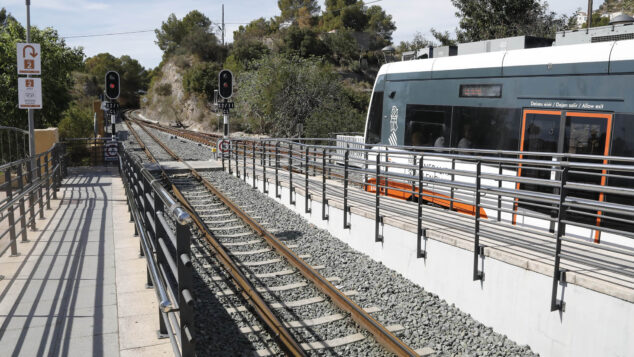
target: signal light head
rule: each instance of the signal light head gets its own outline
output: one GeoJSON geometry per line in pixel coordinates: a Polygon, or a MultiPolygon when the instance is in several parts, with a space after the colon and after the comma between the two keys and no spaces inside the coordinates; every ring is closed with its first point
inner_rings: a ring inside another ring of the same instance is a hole
{"type": "Polygon", "coordinates": [[[219,90],[218,92],[220,96],[225,99],[229,99],[233,93],[233,85],[232,81],[233,79],[233,75],[231,71],[227,70],[222,70],[219,74],[219,90]]]}
{"type": "Polygon", "coordinates": [[[113,100],[118,98],[120,93],[120,78],[118,73],[114,71],[110,71],[106,73],[105,79],[106,81],[105,85],[106,91],[106,95],[109,99],[113,100]]]}

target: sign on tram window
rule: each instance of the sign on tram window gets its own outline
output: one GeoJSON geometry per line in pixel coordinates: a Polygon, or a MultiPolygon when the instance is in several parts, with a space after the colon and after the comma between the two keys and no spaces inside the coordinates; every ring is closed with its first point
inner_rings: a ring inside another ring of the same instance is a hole
{"type": "Polygon", "coordinates": [[[468,97],[491,98],[502,98],[502,84],[483,84],[481,85],[460,85],[460,97],[468,97]]]}

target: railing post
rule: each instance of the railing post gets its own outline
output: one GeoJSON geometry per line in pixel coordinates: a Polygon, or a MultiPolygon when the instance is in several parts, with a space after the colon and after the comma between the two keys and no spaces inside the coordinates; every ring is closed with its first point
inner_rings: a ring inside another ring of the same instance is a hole
{"type": "MultiPolygon", "coordinates": [[[[27,225],[26,216],[25,201],[22,195],[19,201],[19,207],[20,217],[22,242],[28,242],[27,235],[27,225]]],[[[18,170],[17,175],[19,192],[22,193],[24,189],[24,181],[23,183],[24,178],[23,173],[22,164],[18,164],[18,170]]]]}
{"type": "Polygon", "coordinates": [[[480,201],[481,179],[481,161],[478,161],[476,165],[476,176],[475,191],[474,218],[475,216],[474,225],[474,251],[473,274],[473,280],[483,280],[484,276],[483,272],[479,270],[479,264],[480,256],[483,255],[483,247],[480,246],[479,242],[480,212],[480,201]]]}
{"type": "Polygon", "coordinates": [[[289,203],[294,206],[296,202],[293,198],[294,189],[293,184],[293,144],[289,144],[288,166],[289,172],[289,203]]]}
{"type": "Polygon", "coordinates": [[[350,210],[348,203],[348,192],[349,170],[349,147],[347,147],[344,156],[344,176],[343,201],[344,199],[343,206],[343,215],[344,213],[343,222],[343,229],[350,229],[351,225],[348,219],[348,214],[350,210]]]}
{"type": "Polygon", "coordinates": [[[255,141],[252,141],[252,184],[253,188],[257,188],[256,185],[256,164],[255,166],[256,160],[256,146],[255,141]]]}
{"type": "Polygon", "coordinates": [[[41,156],[36,159],[37,163],[37,167],[38,187],[38,191],[39,213],[40,219],[44,219],[43,204],[44,204],[42,182],[42,163],[43,157],[41,156]]]}
{"type": "Polygon", "coordinates": [[[235,141],[231,140],[229,142],[229,148],[227,158],[229,173],[229,175],[233,175],[231,162],[232,156],[232,152],[234,149],[234,142],[235,141]]]}
{"type": "Polygon", "coordinates": [[[45,165],[46,188],[46,202],[47,210],[51,210],[50,201],[50,195],[51,179],[49,170],[49,166],[51,163],[52,154],[51,153],[47,153],[45,157],[46,158],[45,165]]]}
{"type": "Polygon", "coordinates": [[[191,235],[189,227],[189,223],[190,217],[182,208],[177,216],[176,237],[177,244],[176,249],[176,257],[178,273],[179,306],[181,339],[181,356],[194,356],[195,352],[195,348],[192,329],[194,328],[194,299],[192,294],[193,290],[193,277],[192,266],[190,256],[190,243],[191,235]]]}
{"type": "Polygon", "coordinates": [[[281,198],[281,194],[279,192],[279,177],[278,173],[279,169],[279,151],[280,141],[276,142],[275,151],[275,197],[277,198],[281,198]]]}
{"type": "Polygon", "coordinates": [[[323,149],[322,152],[322,220],[328,220],[329,216],[326,212],[326,206],[328,203],[326,189],[326,149],[323,149]]]}
{"type": "Polygon", "coordinates": [[[310,150],[309,146],[306,146],[305,166],[305,213],[311,213],[311,209],[309,206],[309,201],[311,198],[311,196],[309,192],[309,156],[310,158],[309,151],[310,150]]]}
{"type": "Polygon", "coordinates": [[[377,152],[376,163],[376,170],[375,203],[375,242],[383,242],[383,236],[380,232],[380,226],[382,223],[382,218],[380,215],[380,187],[381,183],[380,170],[380,152],[377,152]]]}
{"type": "MultiPolygon", "coordinates": [[[[11,256],[18,256],[16,237],[15,225],[14,208],[14,204],[11,204],[7,211],[9,228],[10,232],[10,242],[11,256]]],[[[12,188],[11,173],[11,168],[9,167],[5,172],[5,184],[7,185],[6,192],[7,201],[11,202],[13,198],[12,188]]]]}
{"type": "MultiPolygon", "coordinates": [[[[451,162],[452,160],[451,171],[452,169],[451,177],[451,181],[452,187],[450,187],[450,207],[449,207],[452,212],[454,208],[455,190],[453,186],[455,182],[455,172],[454,174],[455,168],[455,157],[452,156],[451,162]]],[[[450,154],[455,154],[454,150],[450,150],[450,154]]]]}
{"type": "Polygon", "coordinates": [[[240,179],[239,163],[238,150],[239,152],[239,145],[238,141],[236,141],[235,156],[234,154],[235,161],[235,165],[236,177],[240,179]]]}
{"type": "Polygon", "coordinates": [[[57,170],[56,168],[57,164],[58,146],[57,144],[53,147],[52,151],[51,156],[52,165],[51,163],[52,173],[52,178],[51,182],[52,186],[52,193],[53,199],[57,199],[57,170]]]}
{"type": "Polygon", "coordinates": [[[562,269],[560,269],[560,257],[562,242],[562,238],[565,234],[566,226],[565,222],[567,210],[565,204],[567,193],[566,185],[568,177],[568,167],[564,167],[561,174],[560,187],[559,207],[557,221],[556,245],[554,257],[555,257],[553,274],[553,278],[551,302],[551,311],[564,310],[565,304],[562,300],[557,299],[558,286],[563,277],[562,276],[562,269]]]}
{"type": "MultiPolygon", "coordinates": [[[[498,191],[497,202],[497,206],[498,210],[497,215],[497,221],[501,223],[502,209],[502,197],[500,193],[498,191]]],[[[499,161],[498,164],[498,190],[501,191],[502,186],[502,182],[501,175],[503,174],[503,170],[501,161],[499,161]]],[[[501,154],[502,153],[498,154],[498,159],[501,159],[501,154]]]]}
{"type": "MultiPolygon", "coordinates": [[[[223,173],[225,170],[225,154],[222,150],[218,150],[220,155],[221,155],[222,169],[223,173]]],[[[221,149],[222,149],[223,145],[219,145],[218,148],[221,149]]]]}
{"type": "Polygon", "coordinates": [[[246,178],[247,174],[246,165],[247,152],[246,151],[247,143],[248,142],[244,141],[242,146],[243,146],[242,152],[243,158],[243,173],[242,177],[244,182],[246,182],[246,178]]]}
{"type": "MultiPolygon", "coordinates": [[[[267,184],[267,174],[266,176],[267,167],[266,162],[268,150],[267,147],[265,140],[261,142],[262,150],[261,162],[262,164],[262,169],[263,175],[262,173],[263,181],[263,193],[267,194],[268,193],[267,184]]],[[[270,164],[270,158],[269,160],[269,166],[270,164]]]]}
{"type": "Polygon", "coordinates": [[[422,246],[422,240],[427,238],[426,232],[423,228],[422,223],[423,193],[423,183],[424,177],[423,168],[423,156],[422,153],[419,160],[418,177],[418,198],[417,229],[417,258],[426,258],[426,250],[422,246]]]}
{"type": "MultiPolygon", "coordinates": [[[[29,202],[30,222],[31,230],[34,231],[36,230],[35,213],[35,206],[36,202],[34,198],[35,194],[33,190],[29,194],[29,202]]],[[[30,158],[26,163],[27,167],[27,179],[30,187],[33,185],[33,170],[30,158]]]]}

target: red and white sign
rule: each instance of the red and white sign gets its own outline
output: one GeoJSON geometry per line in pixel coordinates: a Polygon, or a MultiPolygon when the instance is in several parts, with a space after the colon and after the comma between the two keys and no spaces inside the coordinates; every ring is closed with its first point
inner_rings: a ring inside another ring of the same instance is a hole
{"type": "Polygon", "coordinates": [[[220,140],[217,145],[218,149],[218,153],[219,152],[223,154],[227,153],[230,149],[230,141],[228,140],[220,140]]]}
{"type": "Polygon", "coordinates": [[[18,78],[18,86],[19,108],[22,109],[42,109],[41,78],[25,78],[21,77],[23,78],[18,78]]]}
{"type": "Polygon", "coordinates": [[[34,43],[17,43],[17,66],[18,74],[33,75],[41,75],[41,51],[40,44],[34,43]]]}
{"type": "Polygon", "coordinates": [[[105,144],[104,153],[104,160],[107,161],[117,161],[118,159],[118,145],[116,141],[110,141],[105,144]]]}

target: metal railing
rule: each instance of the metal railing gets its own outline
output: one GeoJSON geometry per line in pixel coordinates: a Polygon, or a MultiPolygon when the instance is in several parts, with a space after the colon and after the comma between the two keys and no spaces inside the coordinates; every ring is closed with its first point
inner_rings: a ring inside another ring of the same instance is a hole
{"type": "Polygon", "coordinates": [[[23,242],[27,241],[27,229],[36,230],[36,217],[44,218],[44,207],[49,210],[51,199],[56,199],[62,178],[66,175],[63,146],[57,144],[48,151],[35,156],[0,165],[0,256],[10,249],[11,257],[19,254],[17,247],[18,237],[23,242]]]}
{"type": "Polygon", "coordinates": [[[0,164],[4,164],[20,160],[29,156],[28,131],[11,127],[0,126],[0,164]]]}
{"type": "Polygon", "coordinates": [[[143,165],[120,147],[120,172],[123,180],[130,212],[130,220],[135,223],[135,234],[140,237],[140,255],[147,259],[147,286],[155,289],[159,304],[160,337],[170,338],[176,356],[191,356],[195,355],[193,311],[194,306],[192,265],[190,257],[191,217],[161,184],[143,165]]]}
{"type": "Polygon", "coordinates": [[[551,310],[563,309],[563,304],[558,297],[558,286],[565,281],[565,272],[571,268],[609,274],[612,280],[629,289],[634,286],[634,226],[630,223],[634,217],[634,158],[588,155],[461,149],[398,147],[360,148],[358,143],[324,138],[314,139],[232,139],[229,154],[222,157],[222,167],[247,181],[247,174],[255,187],[256,180],[265,181],[264,189],[267,193],[272,182],[276,197],[281,198],[280,189],[283,181],[290,191],[289,204],[296,204],[296,189],[304,191],[305,211],[310,213],[312,197],[321,197],[322,219],[327,220],[329,200],[338,199],[343,202],[343,228],[350,228],[351,206],[374,210],[375,242],[383,241],[384,218],[391,216],[417,225],[418,258],[427,258],[426,240],[430,232],[450,232],[473,239],[473,280],[484,280],[482,262],[485,247],[513,247],[550,257],[554,266],[551,310]]]}

